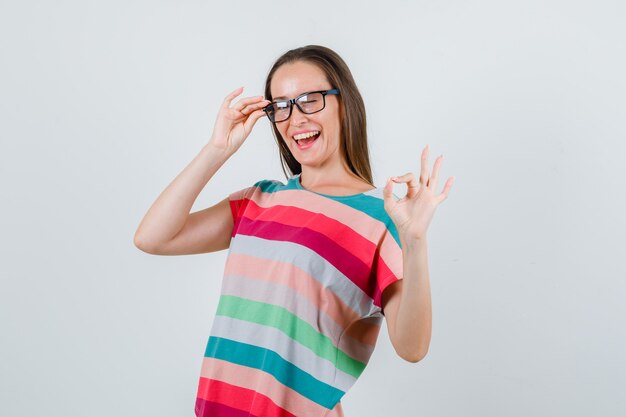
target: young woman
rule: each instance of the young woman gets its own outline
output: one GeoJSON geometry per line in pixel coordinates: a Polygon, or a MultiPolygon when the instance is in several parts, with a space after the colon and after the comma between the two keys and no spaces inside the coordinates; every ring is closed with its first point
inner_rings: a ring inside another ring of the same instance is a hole
{"type": "Polygon", "coordinates": [[[447,198],[454,177],[448,179],[441,194],[435,192],[443,156],[438,157],[430,174],[427,145],[422,152],[419,180],[411,173],[388,179],[384,189],[373,186],[368,152],[364,103],[346,63],[334,51],[315,44],[287,51],[273,66],[266,79],[265,96],[246,97],[230,105],[242,91],[241,87],[228,95],[220,108],[211,138],[196,157],[161,194],[144,217],[135,235],[135,245],[145,252],[163,255],[199,254],[229,248],[219,302],[202,363],[195,410],[197,417],[281,416],[316,417],[344,416],[340,401],[364,370],[374,349],[384,316],[390,339],[399,357],[414,363],[426,356],[431,338],[431,307],[427,254],[426,233],[437,205],[447,198]],[[260,117],[270,118],[287,181],[263,180],[234,192],[212,207],[189,214],[196,197],[222,164],[239,149],[260,117]],[[401,200],[392,193],[393,184],[406,183],[409,189],[401,200]]]}

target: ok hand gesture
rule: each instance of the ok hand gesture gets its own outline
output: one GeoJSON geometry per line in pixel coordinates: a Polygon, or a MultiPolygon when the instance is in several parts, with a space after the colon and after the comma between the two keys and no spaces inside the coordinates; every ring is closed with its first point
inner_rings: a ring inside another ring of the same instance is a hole
{"type": "Polygon", "coordinates": [[[398,177],[393,177],[388,179],[383,191],[384,199],[384,208],[394,223],[401,237],[406,240],[416,240],[425,239],[428,227],[438,205],[446,199],[454,181],[454,177],[448,178],[441,194],[436,195],[438,176],[442,161],[443,155],[437,158],[431,175],[429,175],[429,167],[428,160],[429,146],[427,145],[422,152],[421,159],[421,172],[418,184],[411,172],[398,177]],[[402,198],[396,201],[393,195],[393,183],[407,183],[407,194],[402,198]]]}

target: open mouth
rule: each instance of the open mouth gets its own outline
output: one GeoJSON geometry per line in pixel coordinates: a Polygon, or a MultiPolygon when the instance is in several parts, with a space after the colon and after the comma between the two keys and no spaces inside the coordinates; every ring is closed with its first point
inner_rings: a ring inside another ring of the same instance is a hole
{"type": "Polygon", "coordinates": [[[310,147],[313,143],[320,135],[320,131],[311,131],[313,132],[308,132],[306,133],[293,136],[293,138],[296,142],[299,148],[303,148],[302,149],[310,147]]]}

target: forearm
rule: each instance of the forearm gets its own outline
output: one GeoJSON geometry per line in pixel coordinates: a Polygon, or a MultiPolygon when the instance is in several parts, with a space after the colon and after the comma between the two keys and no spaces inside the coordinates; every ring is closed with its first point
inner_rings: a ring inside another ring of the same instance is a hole
{"type": "Polygon", "coordinates": [[[213,146],[206,144],[195,158],[176,177],[161,193],[149,209],[142,220],[135,234],[135,242],[141,242],[145,247],[155,246],[160,243],[169,241],[183,228],[192,207],[199,194],[213,176],[229,157],[229,153],[213,146]]]}
{"type": "Polygon", "coordinates": [[[402,352],[405,352],[406,357],[413,358],[417,361],[426,355],[430,344],[432,328],[432,312],[428,265],[427,243],[425,239],[412,239],[408,240],[402,239],[403,265],[403,275],[402,292],[399,305],[395,330],[395,340],[402,352]]]}

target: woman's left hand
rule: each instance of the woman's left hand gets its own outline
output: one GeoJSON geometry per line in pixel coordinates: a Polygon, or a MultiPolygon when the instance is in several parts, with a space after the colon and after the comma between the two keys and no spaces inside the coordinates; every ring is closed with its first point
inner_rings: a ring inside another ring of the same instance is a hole
{"type": "Polygon", "coordinates": [[[428,156],[429,148],[427,144],[422,153],[421,160],[421,169],[419,184],[411,172],[401,176],[389,178],[384,188],[384,208],[394,223],[402,239],[425,239],[428,227],[438,205],[446,199],[454,181],[454,177],[448,178],[441,194],[436,195],[436,190],[439,172],[444,155],[439,156],[434,163],[432,175],[429,174],[428,156]],[[396,201],[393,195],[393,183],[407,183],[407,192],[406,196],[396,201]]]}

